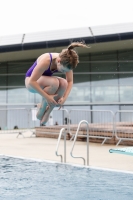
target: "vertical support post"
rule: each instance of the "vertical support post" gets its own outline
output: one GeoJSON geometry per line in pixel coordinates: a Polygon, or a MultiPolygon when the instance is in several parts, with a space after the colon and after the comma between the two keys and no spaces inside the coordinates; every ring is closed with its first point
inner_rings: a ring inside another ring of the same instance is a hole
{"type": "Polygon", "coordinates": [[[66,131],[65,129],[64,136],[64,163],[66,163],[66,131]]]}
{"type": "Polygon", "coordinates": [[[88,131],[89,128],[87,124],[87,164],[89,167],[89,129],[88,131]]]}
{"type": "Polygon", "coordinates": [[[28,117],[28,127],[30,130],[30,115],[31,109],[27,109],[28,117]]]}

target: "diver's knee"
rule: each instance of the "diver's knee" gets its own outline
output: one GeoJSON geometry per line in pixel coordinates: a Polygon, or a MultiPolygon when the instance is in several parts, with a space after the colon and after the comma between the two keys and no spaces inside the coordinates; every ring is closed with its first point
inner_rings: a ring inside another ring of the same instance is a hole
{"type": "Polygon", "coordinates": [[[61,87],[65,89],[67,88],[68,84],[67,80],[66,80],[62,78],[62,79],[59,80],[60,84],[60,88],[61,87]]]}

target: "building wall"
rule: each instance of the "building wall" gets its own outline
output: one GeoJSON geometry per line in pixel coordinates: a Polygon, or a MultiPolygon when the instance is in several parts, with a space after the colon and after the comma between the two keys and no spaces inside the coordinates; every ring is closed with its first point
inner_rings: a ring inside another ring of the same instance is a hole
{"type": "MultiPolygon", "coordinates": [[[[70,107],[73,106],[82,106],[86,105],[89,108],[95,109],[95,107],[99,106],[99,108],[110,108],[113,110],[127,107],[128,108],[132,107],[133,99],[133,50],[120,51],[93,53],[86,55],[80,55],[80,62],[78,66],[74,71],[74,84],[71,92],[65,104],[70,107]]],[[[30,105],[32,106],[41,101],[40,95],[31,93],[26,90],[24,81],[25,77],[25,73],[35,60],[29,60],[27,61],[20,61],[4,63],[0,63],[0,105],[30,105]]],[[[65,77],[64,75],[58,72],[57,76],[65,77]]]]}

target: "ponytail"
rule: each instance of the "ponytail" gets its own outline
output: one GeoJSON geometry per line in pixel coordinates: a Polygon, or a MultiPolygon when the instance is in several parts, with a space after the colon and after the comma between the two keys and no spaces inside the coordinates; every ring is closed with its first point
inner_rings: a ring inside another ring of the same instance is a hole
{"type": "Polygon", "coordinates": [[[87,46],[85,43],[81,42],[74,42],[72,43],[68,46],[68,50],[71,50],[75,48],[75,47],[79,47],[90,48],[90,46],[87,46]]]}
{"type": "Polygon", "coordinates": [[[67,48],[68,49],[63,49],[59,55],[61,59],[61,64],[69,68],[69,69],[73,69],[76,68],[77,64],[79,63],[79,59],[78,55],[75,50],[72,50],[76,47],[79,47],[90,48],[90,46],[87,46],[85,43],[81,42],[74,42],[70,44],[67,48]]]}

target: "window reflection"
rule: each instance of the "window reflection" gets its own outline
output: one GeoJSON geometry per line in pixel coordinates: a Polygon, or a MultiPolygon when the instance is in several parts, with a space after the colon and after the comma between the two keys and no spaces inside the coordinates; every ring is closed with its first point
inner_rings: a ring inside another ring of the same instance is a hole
{"type": "Polygon", "coordinates": [[[5,76],[0,76],[0,88],[2,86],[6,86],[7,84],[7,77],[5,76]]]}
{"type": "Polygon", "coordinates": [[[100,85],[104,86],[107,85],[118,85],[118,74],[114,74],[116,73],[112,74],[92,74],[91,77],[91,83],[93,86],[100,85]]]}
{"type": "Polygon", "coordinates": [[[91,88],[92,92],[92,102],[118,102],[118,87],[116,86],[107,86],[103,87],[104,86],[100,87],[93,87],[91,88]]]}
{"type": "Polygon", "coordinates": [[[90,86],[86,83],[87,84],[83,83],[79,83],[81,84],[74,84],[74,85],[67,100],[67,102],[69,101],[82,102],[80,101],[84,102],[85,101],[90,102],[90,86]]]}
{"type": "Polygon", "coordinates": [[[10,75],[12,76],[8,76],[8,85],[15,86],[24,86],[25,82],[25,78],[24,75],[10,75]]]}
{"type": "Polygon", "coordinates": [[[6,103],[6,93],[7,95],[6,89],[0,89],[0,103],[6,103]]]}
{"type": "Polygon", "coordinates": [[[125,102],[125,101],[129,102],[133,102],[133,86],[120,86],[120,102],[125,102]]]}
{"type": "Polygon", "coordinates": [[[114,62],[106,62],[100,63],[102,62],[98,63],[100,62],[94,63],[92,61],[91,67],[91,71],[94,72],[110,72],[108,71],[113,72],[117,71],[117,61],[114,62]]]}
{"type": "Polygon", "coordinates": [[[124,74],[120,74],[119,77],[119,84],[122,85],[133,85],[133,74],[129,74],[125,73],[124,74]]]}
{"type": "Polygon", "coordinates": [[[34,94],[29,92],[26,88],[11,88],[10,90],[9,88],[7,92],[8,96],[8,103],[14,103],[12,104],[18,103],[16,104],[23,103],[34,103],[34,94]]]}

